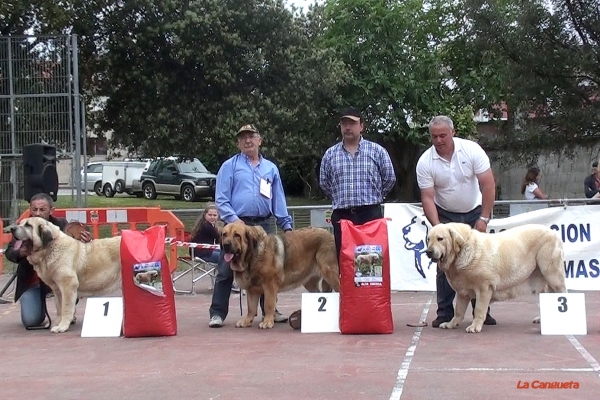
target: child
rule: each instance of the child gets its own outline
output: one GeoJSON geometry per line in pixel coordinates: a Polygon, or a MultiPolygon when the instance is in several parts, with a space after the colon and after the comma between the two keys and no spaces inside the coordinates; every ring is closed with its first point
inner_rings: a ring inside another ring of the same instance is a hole
{"type": "MultiPolygon", "coordinates": [[[[218,212],[215,204],[208,204],[201,215],[196,222],[191,234],[191,240],[193,243],[208,244],[216,244],[219,240],[219,232],[215,222],[218,220],[218,212]]],[[[206,261],[212,263],[217,264],[220,256],[220,250],[203,249],[199,248],[194,248],[194,256],[201,258],[206,261]]]]}
{"type": "Polygon", "coordinates": [[[523,195],[525,200],[548,199],[548,196],[540,189],[538,185],[540,180],[540,172],[539,168],[535,167],[530,167],[527,172],[522,185],[521,192],[523,195]]]}

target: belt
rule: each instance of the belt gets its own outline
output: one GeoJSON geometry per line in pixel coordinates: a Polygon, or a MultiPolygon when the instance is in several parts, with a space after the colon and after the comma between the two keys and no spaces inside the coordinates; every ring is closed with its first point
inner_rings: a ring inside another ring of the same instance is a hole
{"type": "Polygon", "coordinates": [[[348,208],[341,209],[337,209],[336,211],[353,214],[357,214],[361,212],[371,210],[376,208],[380,208],[380,204],[371,204],[373,205],[368,205],[352,207],[348,208]]]}
{"type": "Polygon", "coordinates": [[[265,216],[263,217],[239,217],[239,219],[245,222],[256,223],[262,222],[266,220],[270,219],[270,216],[265,216]]]}

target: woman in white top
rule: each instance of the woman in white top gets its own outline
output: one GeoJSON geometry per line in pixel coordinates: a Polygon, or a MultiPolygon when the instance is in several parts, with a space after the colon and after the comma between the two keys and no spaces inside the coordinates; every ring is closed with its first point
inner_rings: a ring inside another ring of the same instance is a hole
{"type": "Polygon", "coordinates": [[[523,195],[525,200],[548,199],[548,196],[542,192],[538,185],[541,178],[539,168],[535,167],[530,167],[527,172],[522,185],[521,192],[523,195]]]}

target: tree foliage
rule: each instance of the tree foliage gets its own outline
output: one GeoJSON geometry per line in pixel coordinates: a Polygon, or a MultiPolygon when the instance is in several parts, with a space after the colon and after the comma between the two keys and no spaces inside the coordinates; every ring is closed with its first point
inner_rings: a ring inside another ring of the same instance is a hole
{"type": "MultiPolygon", "coordinates": [[[[544,1],[519,0],[503,1],[465,0],[464,5],[465,36],[460,40],[465,49],[466,59],[457,62],[481,80],[481,86],[494,89],[487,92],[495,94],[482,104],[491,112],[499,113],[495,106],[505,101],[509,120],[501,127],[506,134],[497,144],[504,147],[509,146],[522,151],[547,147],[559,148],[572,141],[600,137],[600,9],[596,0],[562,0],[544,1]]],[[[466,76],[465,69],[457,75],[466,76]]]]}
{"type": "Polygon", "coordinates": [[[240,125],[253,122],[264,136],[264,151],[284,161],[299,155],[313,157],[323,144],[322,122],[334,100],[343,65],[332,58],[328,51],[316,49],[311,45],[309,24],[304,18],[296,19],[281,1],[205,0],[187,2],[140,0],[135,5],[126,3],[107,16],[107,25],[114,27],[107,35],[106,73],[100,93],[108,97],[100,122],[101,130],[114,130],[115,142],[131,149],[143,149],[144,154],[152,156],[176,153],[216,158],[219,162],[234,151],[234,136],[240,125]]]}
{"type": "Polygon", "coordinates": [[[87,120],[95,133],[112,132],[113,144],[145,152],[148,156],[178,154],[200,157],[214,171],[223,160],[237,151],[233,137],[240,124],[255,123],[264,135],[263,152],[278,162],[285,173],[300,176],[307,193],[315,194],[319,161],[326,148],[339,139],[336,116],[341,107],[351,104],[365,109],[368,128],[365,136],[383,144],[391,154],[400,185],[394,196],[405,201],[414,199],[414,164],[427,141],[426,124],[432,116],[445,113],[454,119],[459,136],[476,135],[473,113],[482,108],[499,118],[504,106],[509,120],[498,122],[499,140],[485,145],[530,151],[596,137],[600,134],[600,49],[600,11],[596,0],[330,0],[304,14],[286,8],[283,0],[37,0],[6,0],[0,4],[0,34],[78,34],[81,90],[89,105],[87,120]]]}

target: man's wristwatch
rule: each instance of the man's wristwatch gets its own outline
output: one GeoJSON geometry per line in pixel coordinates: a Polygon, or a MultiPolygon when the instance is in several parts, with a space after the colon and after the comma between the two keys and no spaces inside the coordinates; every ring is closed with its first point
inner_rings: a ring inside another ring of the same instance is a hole
{"type": "Polygon", "coordinates": [[[483,221],[487,224],[489,223],[490,219],[491,218],[485,218],[487,217],[480,216],[479,219],[483,221]]]}

